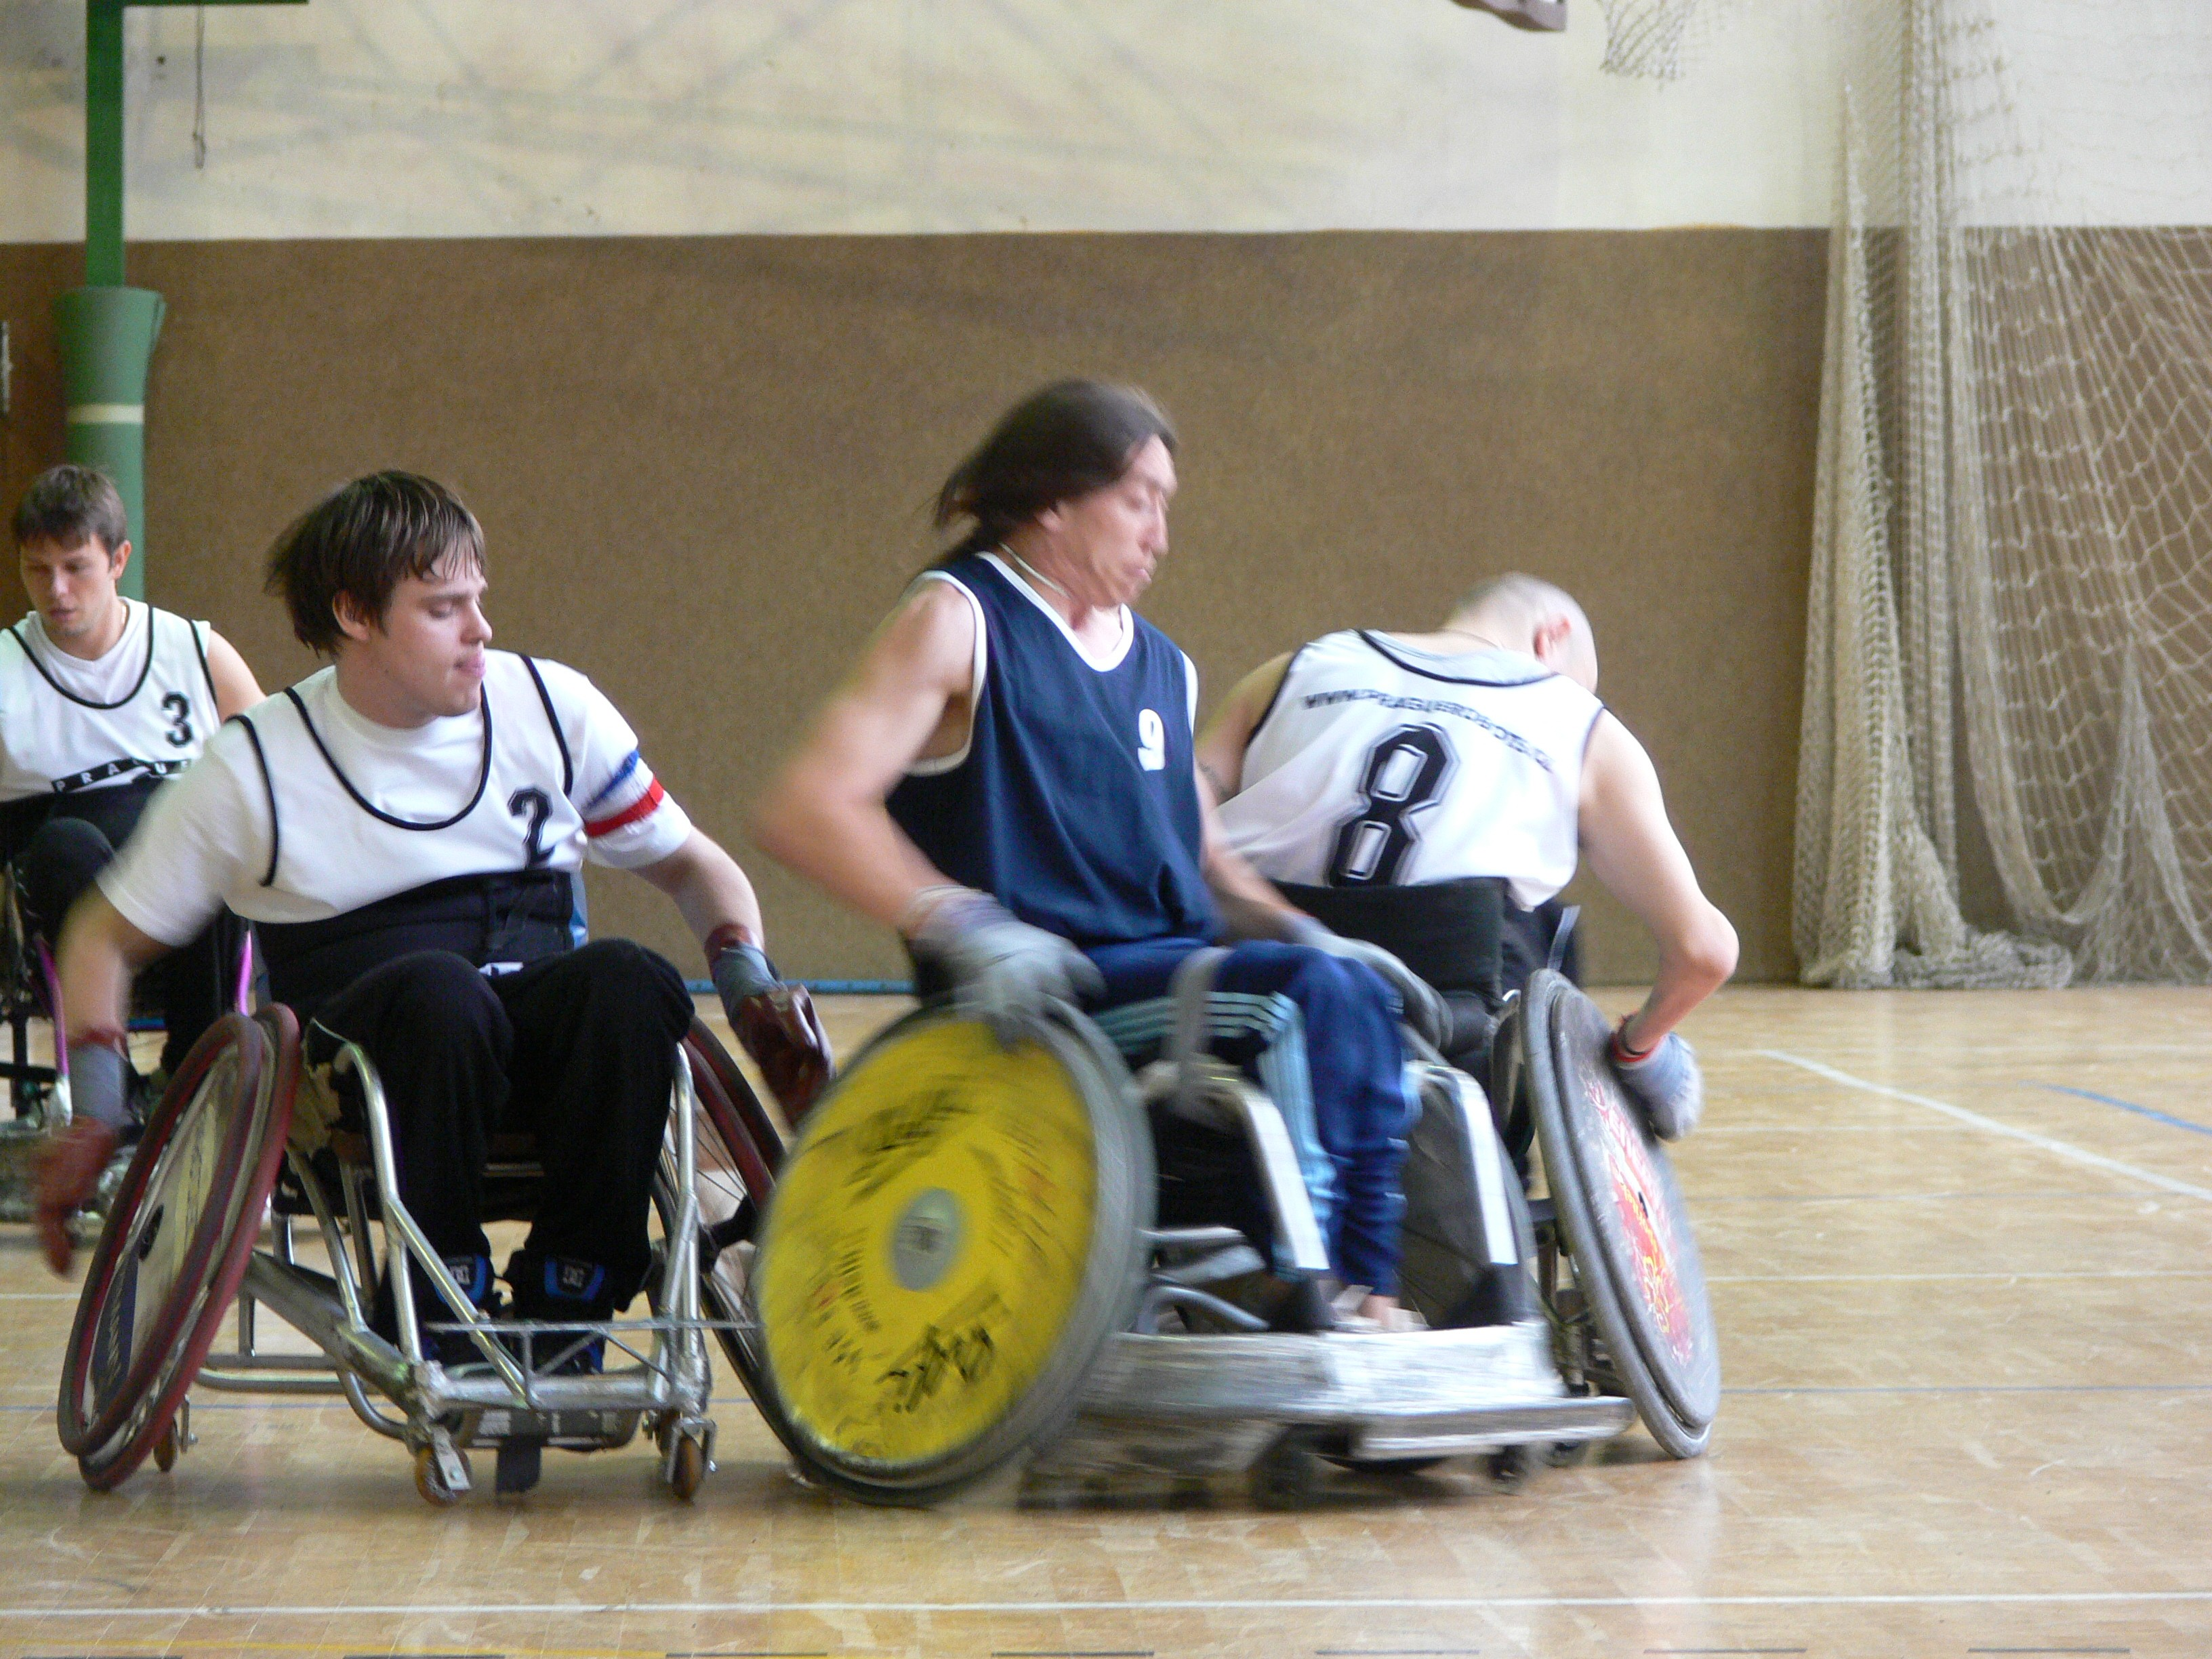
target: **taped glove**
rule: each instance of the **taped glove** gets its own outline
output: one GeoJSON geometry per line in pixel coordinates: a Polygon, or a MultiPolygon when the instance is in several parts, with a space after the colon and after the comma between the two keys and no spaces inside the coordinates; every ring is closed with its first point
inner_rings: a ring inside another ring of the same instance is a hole
{"type": "Polygon", "coordinates": [[[1626,1048],[1624,1039],[1627,1021],[1624,1020],[1613,1036],[1608,1050],[1610,1061],[1625,1090],[1641,1109],[1653,1133],[1662,1141],[1674,1141],[1695,1129],[1703,1109],[1702,1079],[1692,1048],[1677,1034],[1671,1032],[1647,1053],[1638,1056],[1626,1048]]]}
{"type": "Polygon", "coordinates": [[[960,889],[937,902],[908,939],[917,963],[940,971],[955,988],[957,1004],[986,1021],[1003,1042],[1012,1041],[1013,1024],[1022,1017],[1036,1015],[1051,998],[1073,1002],[1103,994],[1104,981],[1097,967],[1067,939],[1018,921],[988,895],[960,889]]]}
{"type": "Polygon", "coordinates": [[[69,1225],[71,1216],[90,1199],[130,1120],[130,1094],[132,1075],[119,1033],[90,1034],[69,1044],[69,1071],[72,1121],[50,1134],[38,1154],[33,1212],[34,1226],[50,1267],[58,1275],[70,1271],[75,1247],[69,1225]]]}
{"type": "Polygon", "coordinates": [[[1392,952],[1370,942],[1340,935],[1316,919],[1302,913],[1287,920],[1287,941],[1321,951],[1344,960],[1363,963],[1381,976],[1398,997],[1404,1023],[1432,1047],[1440,1048],[1450,1027],[1450,1013],[1441,995],[1392,952]]]}
{"type": "Polygon", "coordinates": [[[811,1108],[835,1072],[834,1053],[809,993],[803,985],[781,981],[765,954],[754,945],[740,942],[726,945],[714,956],[709,970],[734,1035],[757,1065],[789,1122],[795,1126],[811,1108]]]}

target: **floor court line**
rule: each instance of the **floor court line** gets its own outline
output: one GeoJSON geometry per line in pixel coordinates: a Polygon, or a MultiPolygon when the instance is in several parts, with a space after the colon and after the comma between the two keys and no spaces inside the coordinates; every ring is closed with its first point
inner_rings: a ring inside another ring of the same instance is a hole
{"type": "Polygon", "coordinates": [[[2009,1284],[2016,1279],[2212,1279],[2212,1267],[2123,1267],[2119,1269],[2098,1272],[2021,1272],[2018,1274],[1705,1274],[1707,1285],[1935,1285],[1953,1281],[1993,1281],[2009,1284]]]}
{"type": "Polygon", "coordinates": [[[1741,1203],[1832,1204],[1862,1202],[2003,1201],[2100,1199],[2133,1196],[2106,1189],[2040,1189],[2037,1190],[1953,1191],[1916,1193],[1775,1194],[1689,1194],[1688,1200],[1692,1206],[1741,1203]]]}
{"type": "Polygon", "coordinates": [[[352,1617],[639,1616],[643,1615],[861,1613],[895,1615],[1263,1612],[1275,1610],[1377,1613],[1408,1610],[1451,1611],[1633,1608],[2165,1605],[2212,1603],[2212,1589],[2170,1590],[1863,1593],[1642,1596],[1517,1596],[917,1601],[805,1601],[346,1604],[175,1605],[155,1607],[0,1607],[0,1619],[137,1620],[291,1619],[352,1617]]]}
{"type": "Polygon", "coordinates": [[[2154,1109],[2094,1091],[2067,1085],[2039,1084],[2033,1085],[2047,1091],[2067,1095],[2126,1110],[2165,1125],[2202,1134],[2212,1135],[2212,1127],[2185,1119],[2154,1109]]]}
{"type": "Polygon", "coordinates": [[[2188,1394],[2212,1392],[2212,1382],[2187,1382],[2119,1384],[1994,1384],[1752,1385],[1723,1387],[1723,1395],[1880,1395],[2099,1394],[2188,1394]]]}
{"type": "Polygon", "coordinates": [[[1917,1105],[1996,1134],[2021,1141],[2080,1164],[2117,1174],[2162,1190],[2212,1203],[2212,1190],[2139,1168],[1932,1097],[1870,1081],[1813,1060],[1783,1050],[1768,1048],[1756,1051],[1772,1059],[1862,1091],[1917,1105]]]}

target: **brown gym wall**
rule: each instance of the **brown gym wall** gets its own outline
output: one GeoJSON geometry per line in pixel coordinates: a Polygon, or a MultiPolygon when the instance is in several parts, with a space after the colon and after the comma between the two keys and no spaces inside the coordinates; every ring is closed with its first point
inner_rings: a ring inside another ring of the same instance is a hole
{"type": "MultiPolygon", "coordinates": [[[[1583,598],[1598,631],[1606,700],[1654,752],[1691,857],[1742,936],[1744,979],[1789,979],[1790,846],[1822,324],[1824,231],[1700,231],[319,241],[149,244],[132,249],[131,275],[170,303],[149,398],[149,592],[159,604],[215,620],[273,689],[312,666],[258,587],[260,554],[285,520],[344,477],[388,465],[433,472],[461,489],[488,528],[499,642],[583,668],[626,710],[668,786],[760,882],[775,952],[787,971],[843,978],[904,974],[890,941],[771,867],[744,840],[742,805],[934,542],[925,514],[936,482],[1008,402],[1042,380],[1076,372],[1142,382],[1175,414],[1183,441],[1172,554],[1145,608],[1199,663],[1206,705],[1254,664],[1316,633],[1351,624],[1421,628],[1481,574],[1517,567],[1557,580],[1583,598]]],[[[34,471],[59,457],[60,412],[49,301],[82,272],[78,247],[0,246],[0,307],[17,340],[14,412],[0,431],[8,511],[34,471]]],[[[637,883],[594,877],[594,930],[633,933],[700,970],[665,903],[637,883]]],[[[1640,978],[1650,957],[1634,925],[1600,895],[1589,922],[1591,978],[1640,978]]],[[[11,565],[0,599],[21,610],[11,565]]]]}

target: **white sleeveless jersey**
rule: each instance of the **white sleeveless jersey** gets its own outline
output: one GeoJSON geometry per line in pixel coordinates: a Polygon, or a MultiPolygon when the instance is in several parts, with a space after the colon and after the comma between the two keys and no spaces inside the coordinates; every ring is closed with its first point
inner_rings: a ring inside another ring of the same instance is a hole
{"type": "Polygon", "coordinates": [[[190,938],[221,903],[255,922],[319,921],[443,879],[532,871],[575,872],[585,860],[633,868],[668,855],[690,835],[690,822],[641,760],[633,730],[586,678],[558,664],[488,651],[480,710],[405,732],[374,726],[345,705],[331,667],[266,700],[222,729],[198,767],[156,797],[131,844],[100,878],[104,892],[135,926],[165,942],[190,938]]]}
{"type": "Polygon", "coordinates": [[[1445,657],[1413,650],[1371,632],[1349,631],[1328,635],[1300,649],[1247,745],[1238,792],[1220,811],[1229,842],[1270,878],[1312,885],[1415,884],[1474,877],[1504,878],[1515,903],[1530,908],[1555,895],[1577,869],[1578,801],[1584,750],[1603,704],[1574,682],[1522,654],[1492,651],[1445,657]]]}
{"type": "Polygon", "coordinates": [[[135,601],[126,600],[126,625],[116,646],[98,659],[86,662],[52,646],[35,611],[0,635],[0,801],[112,787],[181,772],[197,758],[219,723],[215,692],[205,659],[206,625],[135,601]]]}

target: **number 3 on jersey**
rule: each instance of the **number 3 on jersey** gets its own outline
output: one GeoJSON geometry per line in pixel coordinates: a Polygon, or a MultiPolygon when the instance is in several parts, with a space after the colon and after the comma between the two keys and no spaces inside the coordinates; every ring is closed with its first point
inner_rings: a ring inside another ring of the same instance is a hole
{"type": "Polygon", "coordinates": [[[1363,768],[1358,810],[1340,825],[1328,869],[1328,884],[1334,886],[1386,885],[1395,882],[1406,857],[1419,840],[1419,826],[1408,821],[1420,810],[1436,802],[1456,763],[1448,736],[1438,726],[1407,725],[1391,732],[1370,748],[1363,768]]]}

